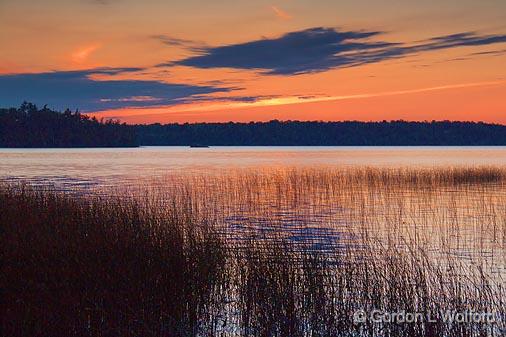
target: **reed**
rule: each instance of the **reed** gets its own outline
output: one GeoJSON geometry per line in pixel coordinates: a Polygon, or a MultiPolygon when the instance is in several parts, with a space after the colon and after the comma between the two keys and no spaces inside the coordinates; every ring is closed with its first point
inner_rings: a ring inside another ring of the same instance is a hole
{"type": "Polygon", "coordinates": [[[355,336],[498,336],[505,334],[506,216],[504,186],[506,174],[501,168],[415,169],[291,169],[249,172],[233,172],[222,175],[169,177],[122,190],[114,197],[110,190],[91,193],[60,192],[21,185],[3,185],[0,189],[1,266],[0,280],[3,291],[2,328],[6,336],[355,336]],[[417,313],[424,318],[414,323],[354,321],[355,312],[417,313]],[[442,319],[443,314],[469,311],[494,313],[494,322],[450,322],[442,319]]]}

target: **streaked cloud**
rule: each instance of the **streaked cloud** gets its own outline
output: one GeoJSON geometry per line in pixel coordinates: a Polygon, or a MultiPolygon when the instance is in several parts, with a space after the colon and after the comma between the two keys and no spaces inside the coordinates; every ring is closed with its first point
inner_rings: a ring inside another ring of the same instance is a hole
{"type": "Polygon", "coordinates": [[[154,35],[150,37],[164,44],[170,46],[174,46],[181,47],[188,50],[195,52],[201,52],[205,51],[208,46],[204,42],[185,39],[177,38],[172,36],[159,34],[161,35],[154,35]]]}
{"type": "Polygon", "coordinates": [[[383,41],[378,39],[383,33],[376,31],[341,31],[331,28],[318,27],[305,30],[288,33],[276,38],[257,40],[243,43],[213,47],[202,48],[197,55],[178,61],[164,64],[165,65],[181,65],[205,69],[212,68],[232,68],[258,71],[264,74],[285,75],[292,75],[325,71],[331,69],[357,66],[367,64],[380,62],[391,59],[404,57],[425,52],[461,47],[472,47],[506,43],[506,35],[481,35],[475,32],[468,32],[436,37],[416,43],[394,42],[383,41]]]}
{"type": "Polygon", "coordinates": [[[93,53],[101,47],[101,44],[97,43],[93,44],[79,47],[75,50],[72,52],[71,57],[72,62],[79,64],[85,63],[92,53],[93,53]]]}
{"type": "Polygon", "coordinates": [[[118,0],[84,0],[90,3],[102,5],[107,5],[112,3],[113,2],[118,0]]]}
{"type": "Polygon", "coordinates": [[[200,68],[230,68],[258,70],[267,74],[297,74],[311,72],[323,71],[334,67],[355,64],[358,59],[357,53],[366,54],[376,53],[387,48],[394,48],[396,44],[368,40],[370,38],[380,34],[379,32],[358,32],[348,31],[340,32],[333,29],[320,27],[301,31],[288,33],[278,38],[258,40],[244,43],[204,49],[200,55],[174,62],[171,64],[190,66],[200,68]]]}
{"type": "Polygon", "coordinates": [[[501,56],[506,54],[506,49],[501,49],[503,50],[498,50],[488,51],[478,52],[470,54],[470,56],[501,56]]]}
{"type": "MultiPolygon", "coordinates": [[[[229,99],[224,98],[222,102],[207,101],[197,104],[182,104],[168,107],[156,111],[150,110],[150,114],[160,114],[188,112],[207,112],[259,107],[264,107],[313,103],[353,100],[405,95],[423,93],[435,92],[456,89],[479,87],[489,87],[506,85],[506,80],[499,80],[497,81],[477,82],[453,84],[444,85],[414,89],[355,94],[350,95],[328,96],[288,96],[256,97],[229,99]]],[[[111,112],[102,114],[100,116],[107,117],[113,116],[115,112],[111,112]]],[[[143,115],[144,113],[141,109],[137,115],[143,115]]],[[[192,103],[196,103],[198,101],[192,101],[192,103]]]]}
{"type": "Polygon", "coordinates": [[[54,109],[77,108],[84,111],[94,111],[140,106],[144,107],[175,104],[195,96],[221,92],[227,92],[234,89],[229,88],[210,86],[202,86],[183,84],[175,84],[156,81],[142,80],[102,79],[112,75],[122,75],[143,70],[139,68],[99,68],[81,71],[58,71],[42,73],[32,73],[0,75],[0,100],[4,106],[16,106],[26,100],[41,105],[46,104],[54,109]],[[101,75],[101,80],[93,79],[95,75],[101,75]]]}
{"type": "Polygon", "coordinates": [[[288,20],[292,19],[292,15],[291,15],[277,6],[271,5],[270,8],[278,18],[284,20],[288,20]]]}

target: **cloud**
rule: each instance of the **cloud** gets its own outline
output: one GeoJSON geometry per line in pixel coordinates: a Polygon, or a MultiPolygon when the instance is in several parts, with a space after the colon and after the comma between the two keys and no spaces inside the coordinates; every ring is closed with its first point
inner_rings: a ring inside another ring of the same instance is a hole
{"type": "Polygon", "coordinates": [[[157,40],[166,45],[171,46],[175,46],[184,48],[190,50],[194,52],[201,52],[206,50],[207,46],[205,43],[198,41],[184,39],[176,38],[171,36],[165,35],[153,35],[151,37],[157,40]]]}
{"type": "Polygon", "coordinates": [[[376,39],[383,33],[375,31],[338,31],[332,28],[319,27],[300,31],[291,32],[276,38],[257,40],[243,43],[213,47],[201,48],[197,55],[162,65],[181,65],[205,69],[210,68],[232,68],[258,71],[265,74],[284,75],[289,75],[319,72],[337,68],[351,67],[378,62],[425,52],[467,46],[481,46],[502,43],[506,42],[506,35],[480,35],[474,32],[468,32],[436,37],[413,44],[381,41],[376,39]]]}
{"type": "Polygon", "coordinates": [[[193,96],[203,95],[220,92],[227,92],[234,89],[221,87],[163,83],[158,81],[105,79],[97,80],[90,77],[94,75],[115,75],[143,70],[139,68],[99,68],[81,71],[60,71],[41,73],[0,75],[0,101],[5,106],[16,106],[25,100],[41,105],[46,104],[54,109],[77,108],[87,112],[128,107],[170,105],[185,100],[189,100],[193,96]]]}
{"type": "Polygon", "coordinates": [[[475,32],[466,32],[462,33],[437,37],[430,39],[428,43],[420,45],[421,49],[432,50],[450,48],[454,47],[471,46],[480,46],[506,42],[506,35],[479,35],[475,32]]]}
{"type": "Polygon", "coordinates": [[[274,13],[277,17],[283,20],[288,20],[292,19],[292,16],[278,7],[273,5],[271,5],[270,8],[274,13]]]}
{"type": "Polygon", "coordinates": [[[102,5],[106,5],[110,4],[116,0],[87,0],[85,1],[90,2],[94,4],[102,5]]]}
{"type": "Polygon", "coordinates": [[[82,63],[86,61],[90,55],[100,48],[102,46],[99,44],[94,44],[90,45],[77,48],[71,55],[71,60],[75,63],[82,63]]]}
{"type": "Polygon", "coordinates": [[[469,55],[474,56],[501,56],[505,54],[506,54],[506,49],[501,49],[503,50],[497,50],[489,51],[477,52],[469,55]]]}
{"type": "Polygon", "coordinates": [[[412,53],[412,52],[429,51],[453,48],[462,47],[471,47],[484,46],[502,43],[506,43],[506,35],[480,35],[475,32],[467,32],[463,33],[441,36],[435,37],[417,45],[405,47],[405,51],[412,53]]]}
{"type": "Polygon", "coordinates": [[[297,32],[288,33],[276,39],[265,39],[239,44],[222,46],[213,48],[205,48],[200,55],[190,57],[173,63],[177,65],[182,65],[200,68],[218,68],[218,67],[259,70],[268,74],[293,74],[322,71],[339,66],[348,66],[357,62],[357,57],[351,57],[357,53],[366,53],[377,52],[386,48],[392,48],[397,44],[369,41],[369,37],[377,36],[380,32],[340,32],[327,28],[314,28],[297,32]]]}
{"type": "Polygon", "coordinates": [[[478,82],[454,84],[444,85],[414,89],[369,93],[335,96],[313,96],[309,95],[288,96],[284,97],[280,96],[267,96],[261,97],[240,98],[233,100],[227,98],[217,102],[213,102],[209,100],[200,105],[196,104],[186,105],[184,104],[172,106],[152,114],[160,114],[186,112],[205,112],[226,110],[244,108],[263,107],[289,105],[325,102],[352,100],[405,95],[414,94],[435,92],[456,89],[493,86],[502,86],[506,84],[506,80],[497,80],[499,81],[478,82]]]}

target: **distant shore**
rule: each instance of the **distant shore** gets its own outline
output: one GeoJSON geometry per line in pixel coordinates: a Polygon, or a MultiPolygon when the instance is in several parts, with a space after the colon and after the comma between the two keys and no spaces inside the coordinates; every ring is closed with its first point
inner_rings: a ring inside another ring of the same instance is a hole
{"type": "Polygon", "coordinates": [[[98,120],[81,113],[68,110],[62,113],[44,107],[40,109],[31,103],[24,103],[20,108],[0,109],[0,148],[54,148],[113,147],[164,146],[191,146],[197,144],[201,147],[214,146],[506,146],[506,125],[477,122],[445,121],[390,121],[372,122],[350,121],[329,122],[315,121],[279,121],[239,123],[215,123],[130,125],[113,120],[98,120]]]}

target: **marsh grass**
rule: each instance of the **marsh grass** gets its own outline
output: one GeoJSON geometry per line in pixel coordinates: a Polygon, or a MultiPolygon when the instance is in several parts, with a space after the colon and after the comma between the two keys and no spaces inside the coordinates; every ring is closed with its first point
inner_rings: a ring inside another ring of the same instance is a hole
{"type": "Polygon", "coordinates": [[[7,305],[2,316],[2,322],[6,336],[58,336],[81,335],[155,336],[177,331],[191,331],[197,328],[197,324],[204,321],[214,300],[219,299],[214,296],[223,279],[225,249],[218,237],[204,225],[184,223],[177,218],[161,216],[156,211],[141,207],[134,202],[120,203],[110,200],[69,198],[60,194],[27,190],[9,189],[1,192],[2,259],[5,263],[2,269],[2,287],[7,305]]]}
{"type": "Polygon", "coordinates": [[[504,185],[506,174],[501,168],[481,168],[419,169],[271,170],[267,172],[230,172],[225,175],[170,177],[135,188],[124,189],[116,196],[99,193],[81,195],[14,185],[0,187],[0,211],[3,303],[2,330],[6,336],[407,336],[502,336],[506,332],[504,274],[506,266],[506,219],[504,185]],[[437,318],[432,322],[400,323],[370,322],[355,324],[352,316],[356,310],[394,312],[404,311],[437,318]],[[467,311],[494,313],[494,323],[462,323],[443,321],[440,314],[467,311]]]}

